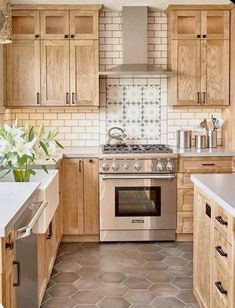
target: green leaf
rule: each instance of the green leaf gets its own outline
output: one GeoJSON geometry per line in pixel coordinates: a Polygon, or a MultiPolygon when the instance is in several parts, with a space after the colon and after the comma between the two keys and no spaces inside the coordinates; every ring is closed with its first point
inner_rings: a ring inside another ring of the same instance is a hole
{"type": "Polygon", "coordinates": [[[62,148],[63,150],[64,148],[56,139],[55,141],[58,147],[62,148]]]}
{"type": "Polygon", "coordinates": [[[36,172],[34,170],[30,169],[28,170],[31,175],[36,175],[36,172]]]}
{"type": "Polygon", "coordinates": [[[46,166],[45,165],[41,165],[42,169],[48,174],[48,171],[46,166]]]}
{"type": "Polygon", "coordinates": [[[45,146],[44,142],[40,141],[40,145],[46,154],[49,156],[49,154],[47,150],[46,145],[45,146]]]}
{"type": "Polygon", "coordinates": [[[35,128],[31,127],[28,134],[28,138],[29,142],[33,140],[34,136],[35,136],[34,129],[35,128]]]}

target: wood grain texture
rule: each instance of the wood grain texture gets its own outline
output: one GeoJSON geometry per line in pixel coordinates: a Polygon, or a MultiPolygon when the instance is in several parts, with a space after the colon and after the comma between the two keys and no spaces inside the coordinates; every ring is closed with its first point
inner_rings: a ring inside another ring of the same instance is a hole
{"type": "Polygon", "coordinates": [[[99,235],[89,235],[83,234],[85,235],[63,235],[62,240],[62,242],[99,242],[99,235]]]}
{"type": "Polygon", "coordinates": [[[40,24],[39,11],[35,10],[31,11],[24,10],[26,11],[17,11],[13,10],[12,13],[12,36],[14,40],[19,39],[35,39],[35,35],[41,34],[40,33],[40,24]]]}
{"type": "Polygon", "coordinates": [[[40,42],[37,40],[16,40],[11,44],[6,47],[6,99],[7,107],[18,106],[16,107],[27,106],[37,106],[37,93],[41,94],[40,93],[40,42]]]}
{"type": "Polygon", "coordinates": [[[199,11],[183,11],[179,10],[171,13],[172,22],[171,27],[172,39],[196,39],[198,34],[200,34],[201,30],[200,26],[201,24],[201,12],[199,11]]]}
{"type": "Polygon", "coordinates": [[[232,247],[219,231],[215,228],[214,229],[214,235],[213,252],[214,258],[217,258],[222,265],[221,265],[224,269],[224,270],[228,272],[231,277],[232,275],[232,271],[229,269],[232,269],[233,264],[232,247]],[[215,248],[216,247],[220,246],[223,251],[223,252],[227,254],[227,256],[221,256],[215,248]]]}
{"type": "Polygon", "coordinates": [[[69,12],[67,11],[54,11],[48,10],[50,11],[41,11],[40,14],[41,34],[41,38],[44,39],[64,39],[65,35],[69,35],[70,32],[69,27],[69,12]]]}
{"type": "Polygon", "coordinates": [[[66,92],[69,98],[70,89],[69,80],[70,75],[69,66],[69,40],[43,40],[41,43],[41,106],[65,106],[68,101],[69,105],[69,100],[67,101],[66,92]]]}
{"type": "Polygon", "coordinates": [[[229,10],[226,10],[222,11],[202,11],[201,14],[201,35],[206,35],[206,39],[229,39],[230,37],[230,12],[229,10]]]}
{"type": "Polygon", "coordinates": [[[72,36],[73,34],[75,39],[89,39],[87,40],[94,39],[98,39],[99,23],[98,16],[99,18],[98,11],[87,11],[73,10],[71,11],[70,12],[70,33],[72,36]]]}
{"type": "Polygon", "coordinates": [[[230,215],[220,206],[216,204],[214,205],[215,211],[215,216],[214,223],[216,228],[219,232],[229,244],[233,245],[235,227],[234,222],[234,220],[231,215],[230,215]],[[226,223],[227,221],[227,225],[224,225],[219,222],[216,218],[217,217],[221,217],[226,223]]]}
{"type": "Polygon", "coordinates": [[[17,4],[19,5],[13,4],[12,6],[12,10],[33,10],[31,11],[37,10],[41,11],[42,10],[54,10],[52,11],[59,10],[73,10],[92,11],[101,10],[103,6],[102,4],[86,5],[78,5],[54,4],[56,5],[50,4],[41,5],[25,4],[17,4]]]}
{"type": "Polygon", "coordinates": [[[193,232],[193,212],[191,211],[189,212],[177,212],[177,228],[176,233],[185,234],[192,234],[193,232]]]}
{"type": "Polygon", "coordinates": [[[175,5],[169,5],[165,11],[166,14],[170,14],[173,11],[177,11],[181,10],[184,11],[197,11],[195,10],[202,11],[211,11],[209,10],[216,11],[221,11],[228,10],[232,9],[234,5],[232,4],[224,5],[226,4],[220,5],[212,5],[214,4],[207,5],[199,4],[201,5],[195,4],[196,5],[181,4],[177,4],[175,5]]]}
{"type": "Polygon", "coordinates": [[[189,173],[178,173],[177,176],[177,188],[179,189],[188,188],[186,189],[190,188],[193,189],[194,186],[192,181],[191,180],[191,174],[189,173]]]}
{"type": "Polygon", "coordinates": [[[194,196],[193,189],[179,189],[178,187],[177,194],[177,211],[180,212],[192,212],[193,210],[193,204],[194,196]]]}
{"type": "Polygon", "coordinates": [[[99,68],[98,53],[98,40],[71,40],[70,45],[70,80],[72,96],[72,105],[81,106],[99,106],[99,79],[98,72],[99,68]]]}

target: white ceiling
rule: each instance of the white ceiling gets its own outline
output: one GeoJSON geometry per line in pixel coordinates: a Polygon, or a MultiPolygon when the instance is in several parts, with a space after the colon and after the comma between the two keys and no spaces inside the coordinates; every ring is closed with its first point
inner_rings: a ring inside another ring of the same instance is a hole
{"type": "Polygon", "coordinates": [[[170,4],[228,4],[232,1],[226,0],[184,0],[186,1],[180,0],[68,0],[70,1],[62,0],[12,0],[11,2],[15,4],[104,4],[105,8],[110,9],[116,10],[120,10],[122,6],[148,6],[157,8],[164,9],[170,4]]]}

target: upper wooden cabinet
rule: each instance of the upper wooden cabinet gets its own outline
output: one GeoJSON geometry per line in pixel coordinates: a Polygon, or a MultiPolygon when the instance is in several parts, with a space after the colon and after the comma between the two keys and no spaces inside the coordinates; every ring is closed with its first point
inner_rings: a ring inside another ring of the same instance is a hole
{"type": "Polygon", "coordinates": [[[230,58],[229,54],[230,18],[230,10],[225,6],[207,6],[182,6],[170,6],[167,11],[169,24],[168,31],[169,52],[168,63],[168,68],[176,74],[169,80],[169,91],[168,95],[169,103],[174,106],[229,106],[229,72],[230,58]]]}
{"type": "Polygon", "coordinates": [[[12,34],[13,40],[18,39],[32,39],[39,38],[40,34],[40,24],[39,11],[14,11],[13,9],[12,14],[12,34]]]}
{"type": "Polygon", "coordinates": [[[221,11],[214,11],[186,10],[181,10],[177,11],[172,11],[170,14],[171,21],[170,24],[170,30],[172,34],[172,39],[200,39],[198,38],[207,39],[229,39],[229,26],[230,14],[229,10],[221,11]]]}
{"type": "Polygon", "coordinates": [[[98,11],[70,11],[70,34],[71,38],[80,39],[98,39],[98,11]]]}
{"type": "Polygon", "coordinates": [[[41,34],[41,38],[44,39],[60,39],[69,38],[69,11],[41,11],[40,14],[41,34]]]}

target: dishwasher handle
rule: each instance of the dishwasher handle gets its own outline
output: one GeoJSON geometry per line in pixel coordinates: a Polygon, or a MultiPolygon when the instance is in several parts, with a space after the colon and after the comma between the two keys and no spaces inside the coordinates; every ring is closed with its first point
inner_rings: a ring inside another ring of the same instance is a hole
{"type": "Polygon", "coordinates": [[[162,180],[166,179],[167,180],[171,180],[175,179],[175,174],[111,174],[107,175],[102,175],[102,179],[104,180],[115,179],[155,179],[162,180]]]}
{"type": "Polygon", "coordinates": [[[38,205],[38,209],[36,213],[35,214],[32,219],[27,226],[22,227],[16,230],[16,239],[20,239],[29,236],[32,232],[32,230],[34,226],[38,220],[41,215],[47,204],[47,202],[48,201],[44,200],[40,202],[35,203],[38,205]]]}

